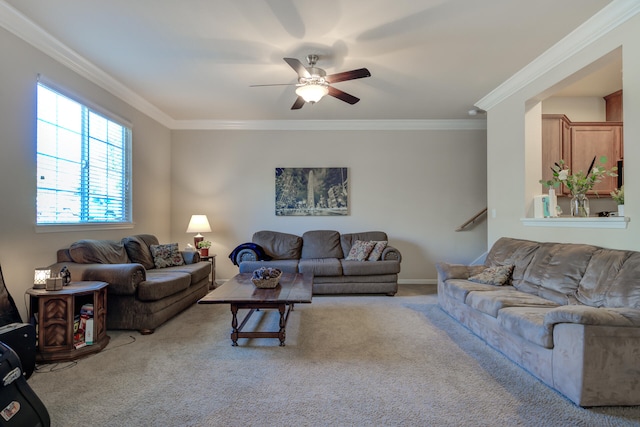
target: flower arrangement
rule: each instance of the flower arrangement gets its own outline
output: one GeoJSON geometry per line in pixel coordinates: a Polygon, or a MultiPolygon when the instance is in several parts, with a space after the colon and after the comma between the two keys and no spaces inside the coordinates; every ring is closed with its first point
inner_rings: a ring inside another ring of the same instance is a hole
{"type": "Polygon", "coordinates": [[[572,195],[583,194],[592,189],[594,185],[602,181],[602,178],[608,176],[613,177],[617,176],[617,167],[612,167],[609,171],[602,165],[607,162],[607,158],[603,155],[599,160],[601,165],[594,166],[596,158],[595,155],[590,165],[586,174],[582,171],[572,174],[570,169],[566,166],[564,160],[555,163],[551,168],[554,177],[550,180],[539,180],[540,183],[548,187],[557,187],[561,184],[565,185],[572,195]]]}
{"type": "Polygon", "coordinates": [[[621,186],[620,188],[610,192],[610,194],[613,200],[619,205],[624,205],[624,186],[621,186]]]}
{"type": "Polygon", "coordinates": [[[197,245],[199,249],[207,249],[211,247],[211,242],[209,241],[204,240],[197,243],[199,244],[197,245]]]}

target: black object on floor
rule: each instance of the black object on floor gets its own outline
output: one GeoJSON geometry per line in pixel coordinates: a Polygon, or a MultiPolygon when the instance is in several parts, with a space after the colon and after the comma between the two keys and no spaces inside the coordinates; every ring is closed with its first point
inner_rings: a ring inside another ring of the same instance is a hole
{"type": "Polygon", "coordinates": [[[37,427],[50,427],[50,418],[47,410],[43,403],[27,383],[25,376],[23,375],[20,360],[16,353],[8,346],[0,342],[0,424],[4,426],[37,427]]]}

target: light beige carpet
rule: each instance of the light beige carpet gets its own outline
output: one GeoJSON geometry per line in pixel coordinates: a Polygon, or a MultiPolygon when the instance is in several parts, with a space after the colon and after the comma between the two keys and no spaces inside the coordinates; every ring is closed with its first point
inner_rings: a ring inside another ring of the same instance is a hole
{"type": "MultiPolygon", "coordinates": [[[[364,425],[387,426],[640,426],[640,407],[584,409],[576,406],[538,381],[480,340],[439,309],[434,286],[402,286],[397,296],[315,296],[312,304],[298,305],[290,316],[285,347],[279,347],[277,339],[240,339],[238,347],[232,347],[229,337],[231,315],[228,305],[195,305],[147,336],[128,331],[109,331],[112,341],[102,352],[80,360],[75,364],[41,365],[28,382],[48,407],[53,426],[359,426],[364,425]]],[[[251,326],[268,327],[277,325],[277,312],[264,311],[251,326]]]]}

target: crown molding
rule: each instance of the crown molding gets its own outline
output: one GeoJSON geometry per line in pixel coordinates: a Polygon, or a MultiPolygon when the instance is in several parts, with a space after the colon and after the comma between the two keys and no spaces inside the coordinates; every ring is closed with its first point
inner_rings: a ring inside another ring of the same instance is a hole
{"type": "Polygon", "coordinates": [[[78,53],[62,43],[3,0],[0,0],[0,26],[25,41],[68,68],[119,98],[170,129],[174,122],[172,118],[142,97],[87,60],[78,53]]]}
{"type": "Polygon", "coordinates": [[[427,130],[486,130],[486,119],[465,119],[463,120],[245,120],[241,121],[223,120],[182,120],[174,121],[172,129],[179,130],[272,130],[276,131],[285,130],[297,131],[301,130],[348,131],[383,130],[398,131],[427,130]]]}
{"type": "Polygon", "coordinates": [[[615,0],[597,13],[526,66],[520,70],[475,104],[479,108],[487,111],[534,81],[539,77],[602,37],[620,25],[640,12],[640,3],[636,0],[615,0]]]}

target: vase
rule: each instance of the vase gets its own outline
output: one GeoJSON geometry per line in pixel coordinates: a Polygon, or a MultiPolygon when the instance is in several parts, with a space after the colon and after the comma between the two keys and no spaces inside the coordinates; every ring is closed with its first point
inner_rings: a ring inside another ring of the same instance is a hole
{"type": "Polygon", "coordinates": [[[576,217],[588,217],[590,213],[589,203],[588,199],[584,193],[578,193],[572,196],[570,204],[571,210],[571,216],[576,217]]]}
{"type": "Polygon", "coordinates": [[[204,257],[208,256],[209,248],[200,248],[200,255],[204,257]]]}
{"type": "Polygon", "coordinates": [[[624,217],[624,204],[621,204],[617,205],[618,216],[623,217],[624,217]]]}

